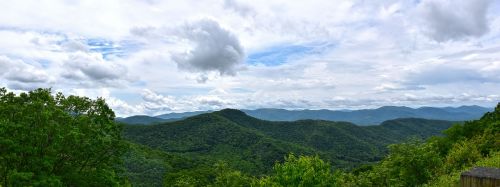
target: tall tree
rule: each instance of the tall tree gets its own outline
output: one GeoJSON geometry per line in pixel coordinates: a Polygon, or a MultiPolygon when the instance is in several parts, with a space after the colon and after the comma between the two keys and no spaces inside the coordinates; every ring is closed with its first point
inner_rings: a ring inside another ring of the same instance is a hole
{"type": "Polygon", "coordinates": [[[120,157],[125,149],[125,145],[121,138],[121,127],[114,122],[114,113],[106,104],[103,98],[93,100],[85,97],[71,96],[66,97],[60,93],[53,95],[50,89],[39,89],[25,93],[16,94],[9,92],[4,88],[0,88],[0,181],[3,186],[60,186],[64,185],[75,186],[117,186],[120,180],[116,171],[120,163],[120,157]]]}

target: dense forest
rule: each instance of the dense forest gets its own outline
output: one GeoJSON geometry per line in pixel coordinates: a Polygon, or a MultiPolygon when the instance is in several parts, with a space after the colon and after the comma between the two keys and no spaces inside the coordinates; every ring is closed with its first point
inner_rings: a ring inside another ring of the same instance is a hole
{"type": "MultiPolygon", "coordinates": [[[[172,155],[201,161],[190,161],[196,163],[200,162],[207,166],[194,165],[180,171],[174,170],[180,168],[174,166],[166,167],[175,169],[164,172],[175,181],[179,176],[172,176],[186,171],[192,177],[198,168],[209,168],[221,161],[225,162],[228,166],[251,176],[262,176],[270,173],[275,162],[282,161],[288,153],[294,153],[298,155],[317,155],[337,168],[351,169],[364,164],[372,163],[381,159],[387,152],[386,146],[390,144],[400,142],[410,137],[421,139],[434,135],[439,135],[441,131],[451,126],[451,122],[446,121],[417,119],[411,118],[386,121],[382,125],[364,127],[345,122],[338,122],[311,120],[304,120],[292,122],[272,122],[253,118],[238,110],[226,109],[220,111],[191,117],[184,120],[162,124],[145,126],[129,125],[124,127],[124,138],[131,142],[149,147],[172,155]]],[[[203,175],[195,178],[210,181],[211,175],[209,171],[198,172],[203,175]]]]}
{"type": "Polygon", "coordinates": [[[0,186],[423,186],[449,186],[457,182],[461,172],[473,166],[485,166],[500,167],[500,103],[493,112],[488,112],[479,120],[457,123],[446,121],[409,118],[385,121],[381,125],[364,127],[345,122],[336,122],[317,120],[303,120],[291,122],[274,122],[256,119],[238,110],[228,109],[194,116],[178,121],[146,126],[126,125],[115,122],[115,115],[102,99],[93,100],[88,98],[51,93],[50,89],[39,89],[26,93],[14,94],[0,88],[0,186]]]}

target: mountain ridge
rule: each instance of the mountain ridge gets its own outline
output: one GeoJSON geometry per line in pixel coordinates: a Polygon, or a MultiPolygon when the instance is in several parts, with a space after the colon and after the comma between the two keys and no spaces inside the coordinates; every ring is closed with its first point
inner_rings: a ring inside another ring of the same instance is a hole
{"type": "MultiPolygon", "coordinates": [[[[163,168],[161,173],[153,174],[139,171],[149,170],[135,164],[127,165],[128,170],[138,174],[133,176],[139,178],[143,177],[162,179],[156,175],[164,175],[167,181],[174,180],[185,172],[205,173],[222,159],[230,167],[251,175],[260,176],[268,174],[276,162],[282,162],[286,154],[293,153],[299,155],[317,155],[329,162],[337,168],[349,169],[365,164],[373,163],[383,158],[387,152],[387,145],[400,142],[412,137],[424,139],[434,135],[441,135],[441,131],[450,127],[454,123],[449,121],[420,119],[414,118],[404,118],[385,121],[381,125],[361,126],[346,122],[337,122],[321,120],[275,121],[262,120],[248,115],[244,111],[233,109],[225,109],[218,111],[198,115],[172,122],[167,122],[150,125],[124,125],[123,134],[124,139],[135,145],[145,146],[176,158],[175,160],[161,159],[173,166],[163,168]],[[179,163],[179,159],[202,164],[175,164],[170,162],[179,163]]],[[[157,158],[147,158],[131,153],[125,162],[132,163],[130,159],[142,162],[158,162],[157,158]]],[[[154,165],[149,165],[150,170],[158,171],[154,165]]]]}
{"type": "MultiPolygon", "coordinates": [[[[243,165],[253,165],[257,167],[246,172],[262,171],[270,169],[259,163],[271,164],[275,161],[283,159],[283,155],[289,152],[306,153],[314,153],[322,155],[329,160],[335,160],[339,166],[355,163],[363,163],[375,161],[381,157],[385,151],[388,144],[398,142],[409,137],[415,136],[421,138],[426,138],[433,135],[439,135],[440,131],[449,127],[454,123],[449,121],[409,118],[393,120],[381,125],[371,126],[360,126],[347,122],[336,122],[321,120],[301,120],[289,122],[285,121],[266,121],[248,115],[240,110],[232,109],[223,109],[223,110],[190,117],[177,121],[150,125],[126,125],[124,131],[124,137],[130,141],[168,152],[191,156],[218,155],[224,158],[246,160],[242,158],[251,158],[249,162],[243,165]],[[407,125],[397,125],[402,123],[407,125]]],[[[238,162],[233,161],[237,164],[242,164],[238,162]]]]}
{"type": "MultiPolygon", "coordinates": [[[[374,109],[346,110],[329,110],[325,109],[313,110],[291,110],[271,108],[264,108],[251,110],[245,109],[240,110],[253,117],[260,119],[272,121],[292,121],[308,119],[335,121],[344,121],[353,123],[359,125],[378,125],[385,121],[400,118],[418,118],[442,120],[455,121],[464,121],[478,119],[485,113],[494,109],[473,105],[469,106],[449,107],[425,107],[413,108],[402,106],[384,106],[374,109]]],[[[133,121],[131,124],[149,124],[163,122],[167,119],[170,121],[175,121],[201,114],[213,112],[214,111],[194,111],[196,112],[175,113],[171,113],[153,116],[149,116],[149,119],[145,119],[142,123],[136,119],[128,119],[131,118],[137,118],[137,116],[132,116],[125,118],[117,120],[122,122],[133,121]]]]}

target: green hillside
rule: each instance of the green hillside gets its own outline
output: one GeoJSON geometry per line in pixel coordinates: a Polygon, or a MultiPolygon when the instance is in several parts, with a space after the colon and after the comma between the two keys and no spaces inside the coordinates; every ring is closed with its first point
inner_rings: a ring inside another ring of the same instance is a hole
{"type": "Polygon", "coordinates": [[[383,160],[376,164],[372,165],[368,165],[351,173],[338,173],[335,177],[337,181],[342,181],[340,186],[434,186],[438,187],[445,186],[457,186],[461,173],[475,166],[492,167],[500,168],[500,102],[494,111],[486,113],[481,119],[458,124],[444,131],[445,136],[431,138],[424,142],[416,140],[391,145],[389,154],[383,160]]]}
{"type": "MultiPolygon", "coordinates": [[[[132,144],[135,149],[131,149],[135,156],[124,158],[140,164],[130,179],[133,184],[148,186],[162,184],[169,186],[363,186],[457,186],[460,173],[475,166],[500,167],[500,103],[495,111],[486,114],[479,120],[457,124],[446,130],[442,136],[440,130],[448,128],[451,122],[410,118],[386,121],[380,126],[359,127],[348,123],[321,121],[271,122],[259,120],[243,115],[238,110],[226,110],[186,119],[194,121],[211,119],[208,124],[218,123],[233,126],[231,132],[237,129],[247,133],[258,134],[271,140],[271,144],[286,140],[295,145],[294,149],[308,146],[314,153],[298,153],[285,156],[270,169],[257,175],[248,172],[239,165],[232,165],[234,160],[227,161],[214,155],[210,148],[204,151],[178,152],[167,152],[136,144],[132,144]],[[339,168],[338,163],[358,164],[350,157],[338,155],[359,156],[358,161],[366,157],[355,150],[368,147],[381,152],[381,160],[374,162],[365,161],[363,165],[354,169],[339,168]],[[342,148],[340,145],[349,148],[335,153],[330,147],[342,148]],[[144,172],[150,170],[157,171],[158,165],[164,168],[159,172],[144,172]],[[422,141],[422,139],[430,135],[441,135],[422,141]],[[384,145],[395,142],[399,143],[389,145],[387,151],[384,145]],[[345,143],[346,139],[356,143],[345,143]],[[165,176],[161,181],[158,175],[165,176]],[[343,143],[335,145],[336,140],[343,143]],[[405,139],[410,136],[418,138],[405,139]],[[334,157],[338,160],[327,160],[334,157]]],[[[184,121],[156,125],[157,130],[168,127],[168,136],[179,137],[180,133],[175,133],[177,126],[182,126],[184,121]]],[[[198,126],[206,135],[199,133],[197,138],[189,137],[193,140],[216,136],[202,127],[208,123],[202,122],[198,126]]],[[[148,128],[129,127],[124,128],[126,133],[142,131],[139,133],[146,133],[148,128]]],[[[229,140],[232,136],[217,129],[220,134],[219,140],[229,140]]],[[[239,142],[244,139],[237,139],[240,150],[249,142],[239,142]]],[[[162,143],[154,145],[161,150],[169,146],[158,146],[162,143]]],[[[265,150],[274,151],[265,147],[259,148],[265,150]]],[[[130,164],[125,165],[130,172],[130,164]]],[[[238,150],[234,146],[231,150],[238,150]]]]}
{"type": "Polygon", "coordinates": [[[214,160],[223,160],[229,162],[236,167],[243,170],[248,173],[257,174],[270,169],[276,160],[282,160],[284,155],[290,152],[309,154],[313,153],[312,149],[295,144],[274,139],[259,132],[239,125],[217,114],[203,114],[198,116],[175,122],[149,126],[126,126],[124,132],[125,139],[157,149],[167,152],[195,158],[206,157],[214,158],[214,160]]]}
{"type": "MultiPolygon", "coordinates": [[[[124,138],[136,144],[140,144],[169,155],[181,158],[195,160],[189,163],[204,163],[183,170],[170,166],[175,172],[165,172],[168,181],[179,181],[179,172],[191,173],[204,168],[209,169],[219,162],[224,162],[231,168],[252,176],[262,176],[270,173],[275,162],[282,162],[286,155],[290,153],[301,155],[317,155],[331,163],[334,168],[351,168],[380,160],[387,152],[386,145],[400,142],[410,137],[426,138],[433,135],[437,135],[443,130],[451,126],[453,122],[435,120],[415,119],[400,119],[388,121],[378,126],[357,126],[350,123],[312,120],[304,120],[292,122],[274,122],[256,119],[238,110],[226,109],[221,111],[195,116],[179,121],[147,126],[124,126],[124,138]]],[[[204,180],[209,181],[215,171],[199,172],[204,180]]]]}

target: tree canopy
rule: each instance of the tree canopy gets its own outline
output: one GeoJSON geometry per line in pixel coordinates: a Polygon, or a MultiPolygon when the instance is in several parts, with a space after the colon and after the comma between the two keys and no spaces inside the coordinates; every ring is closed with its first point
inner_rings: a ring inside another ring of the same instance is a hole
{"type": "Polygon", "coordinates": [[[0,88],[0,184],[5,186],[117,186],[121,181],[118,172],[120,157],[125,149],[124,144],[121,139],[121,127],[113,122],[115,115],[102,98],[94,100],[84,97],[72,96],[67,97],[60,93],[53,94],[50,89],[39,89],[24,93],[16,94],[9,92],[4,88],[0,88]]]}

